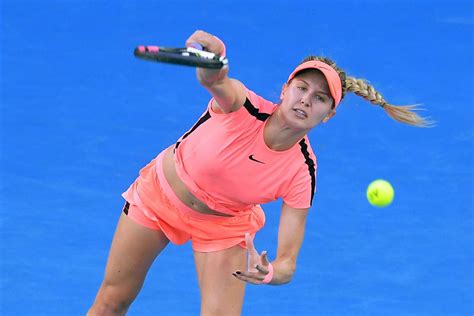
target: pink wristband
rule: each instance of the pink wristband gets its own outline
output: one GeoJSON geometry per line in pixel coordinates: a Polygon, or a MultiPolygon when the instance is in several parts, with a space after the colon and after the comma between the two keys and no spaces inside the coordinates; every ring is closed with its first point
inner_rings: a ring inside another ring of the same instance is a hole
{"type": "Polygon", "coordinates": [[[268,268],[268,274],[267,274],[262,282],[262,283],[266,284],[270,283],[273,277],[274,270],[272,265],[273,264],[269,263],[268,268]]]}

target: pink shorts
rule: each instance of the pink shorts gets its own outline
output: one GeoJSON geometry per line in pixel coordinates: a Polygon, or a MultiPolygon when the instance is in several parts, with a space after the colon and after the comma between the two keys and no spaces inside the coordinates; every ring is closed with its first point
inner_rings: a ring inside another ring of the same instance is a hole
{"type": "Polygon", "coordinates": [[[265,216],[261,207],[257,205],[244,214],[231,217],[203,214],[188,207],[177,197],[164,176],[162,162],[165,153],[163,152],[141,170],[139,176],[123,195],[127,202],[124,212],[134,221],[146,227],[163,232],[172,243],[179,245],[191,240],[193,250],[200,252],[210,252],[222,250],[238,245],[246,249],[245,235],[248,231],[252,236],[262,228],[265,222],[265,216]]]}

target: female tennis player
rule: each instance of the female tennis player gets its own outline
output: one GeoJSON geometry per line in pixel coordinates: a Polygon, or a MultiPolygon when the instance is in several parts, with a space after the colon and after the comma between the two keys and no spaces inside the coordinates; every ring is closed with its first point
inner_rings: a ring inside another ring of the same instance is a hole
{"type": "MultiPolygon", "coordinates": [[[[349,77],[329,59],[310,56],[294,69],[283,86],[278,106],[256,94],[239,81],[228,77],[228,67],[213,69],[197,68],[197,79],[213,95],[204,113],[190,130],[141,170],[137,179],[123,195],[126,202],[113,239],[103,282],[88,315],[124,315],[141,288],[150,265],[170,241],[179,245],[191,239],[201,296],[201,315],[241,315],[246,283],[279,285],[290,282],[296,270],[297,257],[304,237],[306,217],[311,206],[316,186],[316,158],[311,148],[307,134],[311,129],[333,118],[345,92],[352,92],[381,107],[395,120],[416,126],[425,126],[430,123],[417,115],[412,107],[398,107],[388,104],[377,91],[363,80],[349,77]],[[281,210],[276,257],[271,262],[265,251],[259,254],[253,244],[254,235],[265,224],[265,216],[260,205],[280,198],[283,200],[281,210]]],[[[198,42],[208,52],[225,56],[225,46],[217,37],[202,31],[197,31],[186,40],[186,47],[198,42]]]]}

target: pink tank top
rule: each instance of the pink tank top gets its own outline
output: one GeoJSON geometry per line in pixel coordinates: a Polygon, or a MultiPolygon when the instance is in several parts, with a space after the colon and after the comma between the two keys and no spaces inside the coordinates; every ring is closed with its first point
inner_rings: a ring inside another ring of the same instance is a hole
{"type": "Polygon", "coordinates": [[[265,144],[263,131],[268,118],[278,106],[248,90],[245,104],[238,110],[229,114],[217,113],[212,110],[212,98],[209,103],[207,110],[193,127],[181,137],[176,144],[174,157],[178,176],[195,196],[213,210],[232,215],[248,212],[254,205],[265,203],[281,198],[288,206],[296,208],[307,208],[311,206],[316,184],[316,158],[306,137],[287,151],[274,151],[265,144]]]}

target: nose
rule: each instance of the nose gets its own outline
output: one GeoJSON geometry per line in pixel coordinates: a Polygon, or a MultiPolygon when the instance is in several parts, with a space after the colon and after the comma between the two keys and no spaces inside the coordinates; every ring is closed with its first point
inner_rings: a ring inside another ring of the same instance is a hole
{"type": "Polygon", "coordinates": [[[306,97],[302,97],[300,102],[303,106],[308,107],[310,106],[310,104],[307,99],[306,97]]]}

